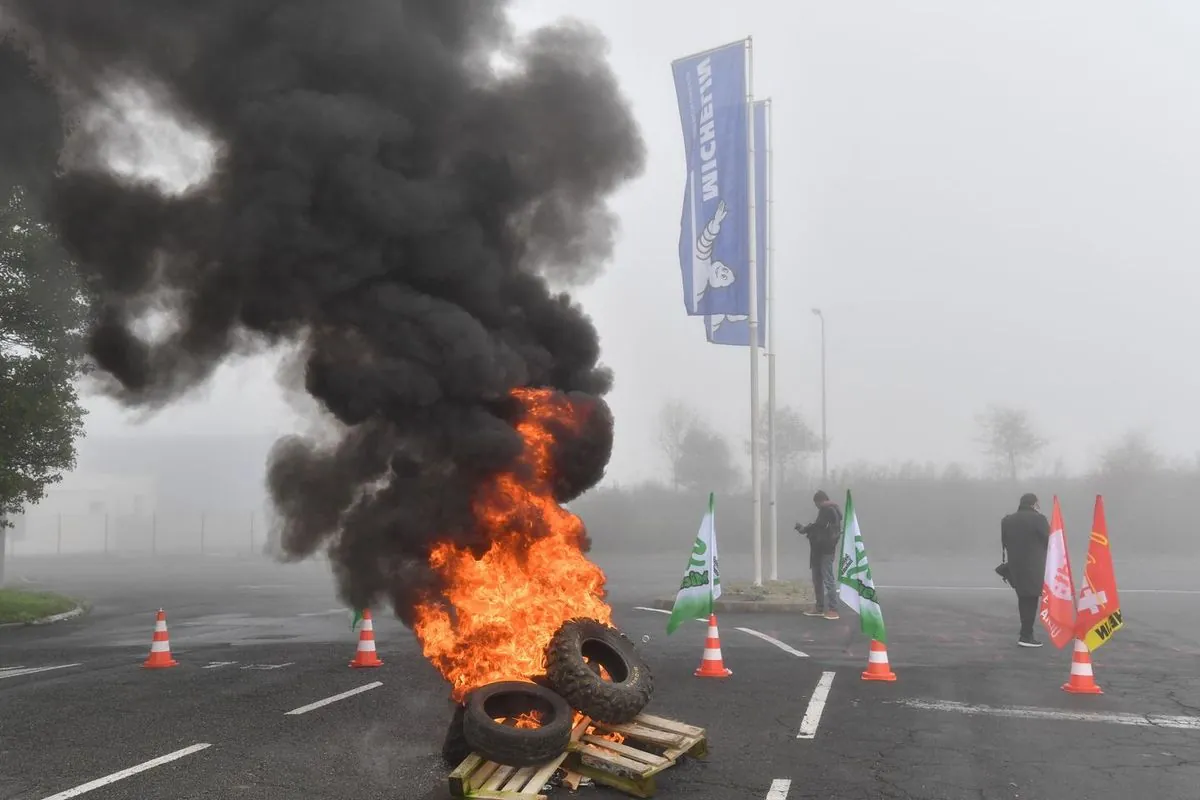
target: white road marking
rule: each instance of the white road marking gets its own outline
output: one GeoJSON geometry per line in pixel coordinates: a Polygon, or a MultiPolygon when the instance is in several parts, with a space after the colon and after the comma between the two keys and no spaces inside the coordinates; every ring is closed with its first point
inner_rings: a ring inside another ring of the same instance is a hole
{"type": "Polygon", "coordinates": [[[71,664],[59,665],[45,667],[27,668],[16,668],[0,673],[0,679],[5,679],[25,675],[35,674],[50,671],[80,666],[79,662],[71,664]]]}
{"type": "Polygon", "coordinates": [[[341,608],[337,609],[332,609],[320,612],[308,612],[300,613],[296,616],[303,617],[311,617],[326,616],[340,614],[346,614],[348,617],[350,613],[347,609],[341,608]]]}
{"type": "Polygon", "coordinates": [[[786,800],[790,791],[791,782],[790,779],[774,779],[766,796],[766,800],[786,800]]]}
{"type": "Polygon", "coordinates": [[[241,670],[275,670],[293,665],[296,662],[286,662],[281,664],[253,664],[240,667],[241,670]]]}
{"type": "Polygon", "coordinates": [[[226,666],[237,664],[239,662],[233,661],[220,661],[216,662],[211,662],[201,668],[204,669],[211,669],[220,668],[226,666]]]}
{"type": "Polygon", "coordinates": [[[1200,717],[1097,712],[1083,712],[1025,707],[996,707],[947,701],[902,700],[900,704],[917,709],[960,713],[970,715],[988,715],[1012,718],[1104,723],[1148,727],[1200,730],[1200,717]]]}
{"type": "MultiPolygon", "coordinates": [[[[985,586],[947,586],[925,585],[877,585],[876,589],[889,591],[900,590],[927,591],[956,592],[1012,592],[1011,588],[1007,587],[985,586]]],[[[1145,588],[1122,588],[1118,589],[1120,594],[1157,594],[1180,595],[1200,595],[1200,590],[1145,588]]]]}
{"type": "Polygon", "coordinates": [[[815,738],[823,711],[827,701],[831,686],[835,676],[835,672],[825,671],[821,676],[811,698],[797,736],[798,739],[811,739],[815,738]]]}
{"type": "Polygon", "coordinates": [[[668,614],[672,613],[669,610],[638,606],[640,607],[634,607],[635,610],[639,610],[653,613],[668,614]]]}
{"type": "Polygon", "coordinates": [[[376,681],[346,692],[341,693],[293,710],[284,713],[286,715],[298,715],[306,713],[341,700],[382,686],[382,682],[376,681]]]}
{"type": "Polygon", "coordinates": [[[92,781],[54,795],[44,798],[44,800],[64,800],[82,795],[95,789],[103,787],[145,771],[162,765],[210,747],[210,743],[199,743],[129,768],[92,781]]]}
{"type": "MultiPolygon", "coordinates": [[[[648,612],[670,615],[673,611],[669,610],[646,607],[634,607],[634,610],[640,610],[648,612]]],[[[709,622],[708,618],[694,618],[694,621],[705,623],[709,622]]]]}
{"type": "Polygon", "coordinates": [[[239,589],[254,590],[280,589],[291,588],[291,584],[259,584],[255,585],[242,585],[238,587],[239,589]]]}
{"type": "Polygon", "coordinates": [[[742,627],[738,627],[737,630],[767,642],[792,655],[802,658],[807,658],[808,654],[791,647],[791,646],[772,637],[752,629],[742,627]]]}

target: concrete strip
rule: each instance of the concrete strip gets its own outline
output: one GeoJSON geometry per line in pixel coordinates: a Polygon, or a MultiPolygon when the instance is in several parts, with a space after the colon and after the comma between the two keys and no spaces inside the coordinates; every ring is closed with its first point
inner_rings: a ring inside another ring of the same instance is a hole
{"type": "Polygon", "coordinates": [[[827,670],[821,676],[811,698],[804,717],[801,722],[799,731],[797,739],[814,739],[816,735],[822,714],[827,701],[835,673],[827,670]]]}
{"type": "Polygon", "coordinates": [[[1189,730],[1200,730],[1200,717],[1161,715],[1144,715],[1110,712],[1086,712],[1026,707],[997,707],[948,701],[910,700],[896,701],[902,705],[915,709],[958,713],[969,715],[985,715],[1021,719],[1032,719],[1115,724],[1143,727],[1166,728],[1189,730]]]}
{"type": "MultiPolygon", "coordinates": [[[[878,585],[875,589],[892,591],[899,590],[941,592],[1012,592],[1011,587],[1003,586],[947,586],[925,585],[878,585]]],[[[1200,595],[1200,590],[1172,589],[1168,588],[1156,589],[1118,587],[1119,594],[1200,595]]]]}
{"type": "Polygon", "coordinates": [[[22,622],[6,623],[0,624],[0,629],[50,624],[73,619],[86,613],[87,609],[84,605],[79,605],[69,611],[49,616],[28,622],[22,622]]]}
{"type": "MultiPolygon", "coordinates": [[[[789,613],[803,611],[812,608],[813,604],[811,600],[782,601],[770,600],[759,601],[718,599],[714,604],[714,613],[789,613]]],[[[669,611],[674,606],[674,598],[657,598],[653,604],[656,609],[669,611]]]]}
{"type": "Polygon", "coordinates": [[[210,743],[199,743],[191,746],[109,775],[45,798],[43,800],[67,800],[84,794],[148,770],[179,759],[210,747],[210,743]]]}
{"type": "Polygon", "coordinates": [[[377,681],[318,701],[311,704],[294,709],[285,713],[285,715],[301,715],[341,700],[382,686],[382,682],[377,681]]]}

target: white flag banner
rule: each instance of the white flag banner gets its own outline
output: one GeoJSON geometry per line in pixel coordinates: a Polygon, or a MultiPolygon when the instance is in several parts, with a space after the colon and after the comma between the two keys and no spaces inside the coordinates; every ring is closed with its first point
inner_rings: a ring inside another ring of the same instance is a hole
{"type": "Polygon", "coordinates": [[[710,492],[708,509],[702,520],[684,576],[677,594],[667,629],[669,635],[685,620],[706,617],[712,614],[714,601],[721,595],[714,508],[714,496],[710,492]]]}

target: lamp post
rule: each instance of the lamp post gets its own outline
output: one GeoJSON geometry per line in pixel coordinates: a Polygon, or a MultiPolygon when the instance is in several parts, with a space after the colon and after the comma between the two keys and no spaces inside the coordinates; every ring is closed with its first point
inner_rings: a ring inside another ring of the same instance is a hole
{"type": "Polygon", "coordinates": [[[820,320],[821,338],[821,441],[822,463],[822,489],[827,488],[823,485],[828,481],[827,445],[827,393],[826,370],[826,342],[825,319],[821,309],[813,307],[812,312],[820,320]]]}

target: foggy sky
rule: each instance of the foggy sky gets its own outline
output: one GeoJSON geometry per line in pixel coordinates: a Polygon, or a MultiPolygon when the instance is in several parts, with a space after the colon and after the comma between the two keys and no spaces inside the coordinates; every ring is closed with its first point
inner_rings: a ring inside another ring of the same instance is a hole
{"type": "MultiPolygon", "coordinates": [[[[658,408],[674,396],[698,407],[741,451],[748,429],[748,352],[706,344],[701,319],[684,316],[677,249],[684,156],[669,62],[690,53],[753,34],[756,96],[773,98],[774,122],[780,403],[799,406],[814,426],[819,424],[819,338],[810,307],[821,306],[828,320],[831,462],[958,461],[981,467],[974,416],[990,403],[1027,406],[1050,441],[1041,463],[1086,469],[1104,445],[1131,427],[1145,428],[1165,454],[1189,458],[1200,449],[1200,381],[1190,363],[1200,317],[1192,312],[1200,291],[1194,220],[1200,210],[1200,50],[1200,6],[1187,2],[1058,2],[1051,7],[958,0],[883,4],[614,0],[570,3],[570,13],[597,25],[610,37],[614,67],[634,108],[648,147],[647,170],[611,205],[622,221],[615,257],[604,276],[576,294],[601,330],[604,361],[615,370],[616,441],[609,476],[623,483],[663,474],[654,441],[658,408]]],[[[272,371],[259,360],[221,369],[207,390],[140,425],[105,401],[89,400],[88,431],[100,435],[230,431],[284,433],[293,425],[272,371]]],[[[555,0],[523,0],[516,20],[523,28],[556,19],[567,5],[555,0]]]]}

